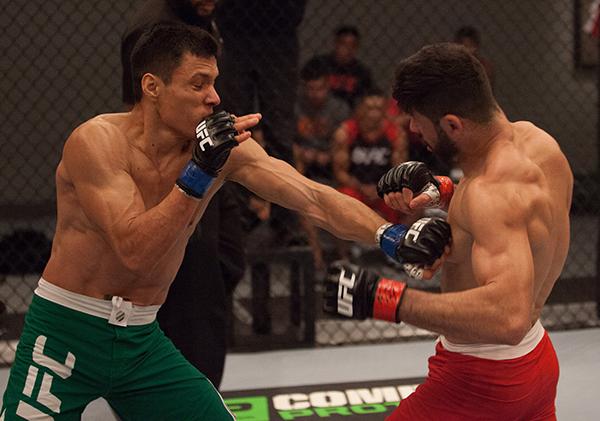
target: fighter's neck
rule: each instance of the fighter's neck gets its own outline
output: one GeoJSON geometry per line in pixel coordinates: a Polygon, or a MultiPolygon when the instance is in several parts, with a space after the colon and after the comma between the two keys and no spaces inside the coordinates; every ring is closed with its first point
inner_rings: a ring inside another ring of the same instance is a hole
{"type": "Polygon", "coordinates": [[[187,152],[190,150],[191,140],[187,140],[173,131],[172,129],[165,125],[158,119],[145,113],[141,107],[137,105],[130,111],[129,121],[130,123],[127,132],[127,136],[132,145],[148,156],[151,160],[162,160],[163,158],[187,152]]]}
{"type": "Polygon", "coordinates": [[[512,123],[508,120],[504,114],[498,114],[491,123],[484,126],[479,126],[473,129],[471,134],[464,144],[459,153],[458,158],[458,164],[466,176],[477,172],[485,163],[488,156],[495,147],[501,142],[511,141],[513,136],[513,128],[512,123]]]}

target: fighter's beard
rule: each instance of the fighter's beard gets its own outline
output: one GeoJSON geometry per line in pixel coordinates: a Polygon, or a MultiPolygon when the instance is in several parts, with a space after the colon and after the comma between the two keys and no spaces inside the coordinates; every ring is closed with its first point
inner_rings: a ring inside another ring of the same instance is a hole
{"type": "Polygon", "coordinates": [[[438,159],[443,163],[451,167],[456,163],[458,154],[458,149],[456,146],[455,142],[451,140],[441,127],[437,124],[436,129],[438,140],[436,146],[432,150],[438,159]]]}

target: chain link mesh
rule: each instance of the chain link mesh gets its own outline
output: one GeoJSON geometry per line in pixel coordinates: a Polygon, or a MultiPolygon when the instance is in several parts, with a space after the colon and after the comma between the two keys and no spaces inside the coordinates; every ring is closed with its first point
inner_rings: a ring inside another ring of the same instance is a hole
{"type": "MultiPolygon", "coordinates": [[[[416,2],[345,0],[307,1],[297,33],[300,48],[296,73],[314,56],[329,53],[333,47],[334,31],[341,25],[355,26],[360,33],[358,57],[370,70],[374,83],[388,96],[397,62],[428,43],[452,40],[457,29],[470,24],[481,33],[481,54],[492,63],[496,98],[511,120],[529,120],[551,133],[559,142],[570,161],[576,177],[572,215],[571,248],[566,266],[543,314],[544,326],[553,329],[598,326],[597,292],[598,220],[598,87],[589,46],[597,44],[580,31],[586,16],[589,1],[533,1],[427,0],[416,2]],[[589,48],[581,50],[582,38],[589,48]]],[[[0,362],[10,363],[32,292],[48,254],[55,223],[54,171],[60,157],[63,142],[74,127],[94,115],[122,109],[121,94],[120,38],[134,10],[144,5],[142,1],[81,2],[72,0],[33,2],[18,0],[3,3],[0,24],[4,31],[0,43],[2,54],[0,88],[3,98],[0,152],[0,208],[1,222],[0,277],[1,325],[0,362]]],[[[371,321],[360,322],[332,320],[321,314],[319,297],[322,277],[317,270],[315,310],[316,323],[315,342],[320,345],[365,342],[396,341],[430,334],[403,324],[397,326],[371,321]]],[[[270,295],[274,304],[282,299],[293,299],[289,268],[278,262],[269,269],[270,295]]],[[[254,319],[247,300],[252,294],[250,269],[234,295],[233,323],[250,325],[254,319]]],[[[374,251],[350,248],[350,257],[385,274],[404,277],[393,265],[369,257],[374,251]]],[[[279,249],[288,245],[309,247],[299,221],[284,213],[284,223],[289,229],[285,240],[272,245],[279,249]]],[[[260,64],[276,78],[281,66],[279,58],[267,59],[260,64]]],[[[281,41],[273,36],[264,47],[254,46],[267,51],[281,41]]],[[[266,20],[273,25],[284,25],[286,15],[266,20]]],[[[318,233],[318,239],[336,249],[336,243],[318,233]]],[[[275,319],[272,335],[283,329],[275,319]]],[[[313,286],[312,279],[302,279],[303,285],[313,286]]],[[[233,19],[244,26],[245,15],[233,19]]],[[[437,281],[422,286],[435,289],[437,281]]],[[[258,96],[253,105],[262,110],[258,96]]],[[[250,97],[256,92],[241,92],[250,97]]],[[[226,7],[224,0],[216,7],[226,7]]],[[[221,27],[222,34],[230,29],[221,27]]]]}

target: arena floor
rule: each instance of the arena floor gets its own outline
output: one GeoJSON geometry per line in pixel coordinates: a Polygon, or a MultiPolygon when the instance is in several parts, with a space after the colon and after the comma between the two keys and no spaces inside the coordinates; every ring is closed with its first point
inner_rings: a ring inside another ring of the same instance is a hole
{"type": "MultiPolygon", "coordinates": [[[[433,340],[396,344],[351,346],[243,354],[230,354],[227,359],[222,391],[226,399],[243,397],[245,391],[249,391],[248,396],[255,397],[262,393],[266,396],[275,394],[298,393],[305,387],[307,393],[316,390],[339,390],[387,385],[405,385],[409,387],[425,376],[427,368],[426,362],[433,349],[433,340]]],[[[598,393],[600,389],[600,328],[550,333],[558,355],[561,371],[558,389],[557,406],[558,419],[565,420],[590,421],[600,419],[600,401],[598,393]]],[[[84,414],[83,421],[109,421],[114,419],[105,401],[100,400],[90,403],[84,414]]],[[[350,417],[331,415],[327,419],[384,419],[384,414],[356,415],[350,417]]],[[[0,389],[4,391],[8,375],[8,369],[1,369],[0,374],[0,389]]],[[[302,420],[320,419],[319,415],[298,417],[302,420]]],[[[271,415],[270,420],[279,418],[271,415]]]]}

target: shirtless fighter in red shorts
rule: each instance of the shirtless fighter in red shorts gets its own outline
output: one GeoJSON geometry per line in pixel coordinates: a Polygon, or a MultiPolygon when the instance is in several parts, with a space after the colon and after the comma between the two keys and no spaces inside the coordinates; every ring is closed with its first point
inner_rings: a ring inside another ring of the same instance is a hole
{"type": "MultiPolygon", "coordinates": [[[[449,204],[448,219],[452,233],[452,246],[443,263],[441,295],[406,288],[403,282],[384,279],[366,271],[342,266],[333,272],[330,280],[334,295],[326,295],[326,308],[330,311],[360,318],[371,317],[408,323],[440,334],[435,353],[429,360],[429,373],[425,382],[396,409],[388,420],[449,420],[498,419],[555,420],[555,399],[559,370],[554,347],[539,320],[541,310],[563,268],[569,247],[569,213],[574,179],[567,160],[552,137],[528,121],[510,122],[496,103],[482,65],[462,47],[450,44],[427,46],[401,63],[396,75],[394,97],[411,118],[411,129],[422,135],[423,140],[434,153],[464,170],[464,177],[456,187],[449,204]]],[[[388,205],[406,213],[437,204],[451,193],[451,186],[441,184],[422,163],[407,162],[391,170],[381,178],[377,189],[388,205]]],[[[426,280],[434,274],[430,269],[420,272],[426,280]]]]}

